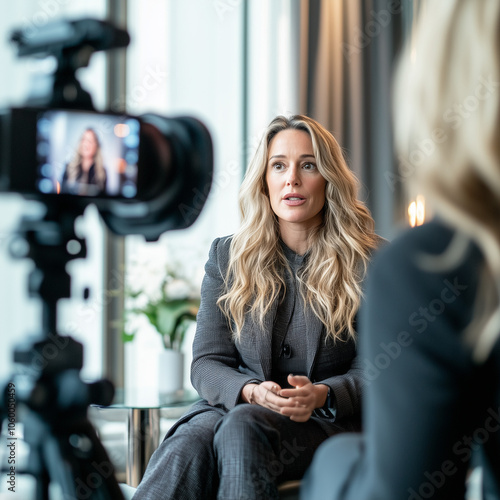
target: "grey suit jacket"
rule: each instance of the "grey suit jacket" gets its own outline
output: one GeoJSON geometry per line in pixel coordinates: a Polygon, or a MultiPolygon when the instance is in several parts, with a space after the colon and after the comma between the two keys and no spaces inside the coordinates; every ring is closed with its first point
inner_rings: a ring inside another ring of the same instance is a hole
{"type": "MultiPolygon", "coordinates": [[[[182,421],[199,412],[215,408],[222,412],[228,411],[239,403],[242,387],[248,383],[270,380],[272,366],[271,351],[271,339],[278,303],[273,304],[265,320],[263,329],[248,318],[241,332],[241,340],[235,343],[232,337],[229,324],[216,302],[223,292],[229,257],[230,237],[216,238],[211,247],[202,286],[201,303],[197,321],[197,329],[193,345],[193,360],[191,370],[192,384],[203,399],[192,408],[182,421]]],[[[337,410],[335,420],[315,417],[329,436],[343,430],[360,430],[360,400],[361,368],[356,362],[356,349],[353,341],[325,341],[325,332],[322,322],[309,310],[306,314],[307,330],[304,335],[304,344],[308,368],[308,376],[313,383],[327,384],[335,394],[337,410]]],[[[293,294],[294,280],[287,280],[287,286],[293,294]]]]}

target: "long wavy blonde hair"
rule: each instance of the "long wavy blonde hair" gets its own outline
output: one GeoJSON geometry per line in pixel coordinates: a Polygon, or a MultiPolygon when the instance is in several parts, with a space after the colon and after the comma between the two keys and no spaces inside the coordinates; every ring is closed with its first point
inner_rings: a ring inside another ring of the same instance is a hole
{"type": "Polygon", "coordinates": [[[219,298],[218,304],[231,322],[234,336],[239,338],[248,313],[263,328],[265,315],[286,288],[283,271],[289,267],[281,245],[278,219],[272,211],[265,178],[268,161],[269,144],[275,135],[286,129],[303,130],[310,135],[318,171],[326,179],[325,200],[322,223],[310,236],[308,258],[298,277],[304,302],[322,322],[328,336],[337,339],[355,338],[353,323],[362,295],[362,283],[371,252],[376,247],[378,239],[374,232],[374,224],[367,207],[357,199],[357,180],[347,165],[340,146],[332,135],[313,119],[298,114],[289,118],[278,116],[270,123],[250,164],[240,190],[239,199],[242,223],[239,230],[232,238],[230,246],[230,259],[226,277],[226,293],[219,298]]]}
{"type": "Polygon", "coordinates": [[[80,146],[83,136],[87,132],[91,132],[96,142],[96,152],[94,156],[95,174],[96,183],[100,190],[104,189],[106,180],[106,173],[99,139],[95,130],[91,128],[87,128],[82,135],[78,147],[67,168],[67,181],[70,183],[75,182],[80,172],[82,157],[80,150],[80,146]]]}
{"type": "MultiPolygon", "coordinates": [[[[475,242],[484,255],[485,267],[480,280],[476,310],[471,324],[466,333],[474,342],[477,359],[484,359],[500,333],[500,91],[500,2],[496,0],[471,1],[440,0],[426,4],[411,42],[406,48],[399,63],[395,83],[395,127],[396,143],[399,153],[410,159],[406,164],[405,174],[418,191],[424,194],[433,211],[459,231],[458,236],[475,242]]],[[[462,249],[461,255],[457,262],[466,255],[462,249]]]]}

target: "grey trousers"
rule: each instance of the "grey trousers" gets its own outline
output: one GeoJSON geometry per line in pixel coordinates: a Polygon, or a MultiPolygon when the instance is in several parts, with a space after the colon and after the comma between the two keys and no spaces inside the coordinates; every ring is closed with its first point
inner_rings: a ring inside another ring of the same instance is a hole
{"type": "Polygon", "coordinates": [[[318,424],[312,420],[302,423],[293,422],[289,418],[257,405],[241,404],[226,413],[218,409],[197,414],[188,421],[180,425],[171,436],[167,437],[153,455],[149,463],[144,477],[132,500],[213,500],[255,500],[278,499],[277,485],[286,480],[301,479],[312,460],[314,451],[328,436],[318,424]]]}

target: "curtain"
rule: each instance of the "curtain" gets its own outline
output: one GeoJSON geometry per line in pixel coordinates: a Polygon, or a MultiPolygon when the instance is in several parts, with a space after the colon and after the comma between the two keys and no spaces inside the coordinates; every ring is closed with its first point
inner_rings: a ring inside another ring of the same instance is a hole
{"type": "Polygon", "coordinates": [[[307,76],[301,78],[300,99],[302,111],[317,120],[331,131],[345,151],[349,164],[360,180],[362,186],[360,197],[367,203],[375,220],[377,233],[389,239],[393,237],[404,217],[404,209],[401,197],[401,187],[395,174],[397,169],[396,160],[393,150],[391,116],[391,86],[394,63],[405,36],[410,27],[413,10],[413,2],[406,0],[305,0],[302,7],[301,41],[304,47],[302,69],[307,76]]]}

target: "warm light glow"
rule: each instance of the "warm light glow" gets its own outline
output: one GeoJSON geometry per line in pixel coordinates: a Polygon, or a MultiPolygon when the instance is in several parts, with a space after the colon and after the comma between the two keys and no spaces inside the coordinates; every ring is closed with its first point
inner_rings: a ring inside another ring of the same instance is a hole
{"type": "Polygon", "coordinates": [[[61,189],[61,185],[57,180],[56,183],[56,193],[59,194],[60,194],[61,189]]]}
{"type": "Polygon", "coordinates": [[[408,213],[409,223],[411,227],[420,226],[425,222],[425,198],[421,195],[416,196],[416,200],[411,202],[408,207],[408,213]]]}
{"type": "Polygon", "coordinates": [[[129,135],[130,130],[128,125],[127,125],[123,123],[118,123],[120,124],[116,124],[114,128],[114,132],[117,137],[123,138],[129,135]]]}
{"type": "Polygon", "coordinates": [[[419,195],[416,200],[416,221],[417,225],[422,225],[425,221],[425,199],[423,196],[419,195]]]}
{"type": "Polygon", "coordinates": [[[124,174],[127,166],[127,162],[122,158],[117,158],[116,161],[116,169],[119,174],[124,174]]]}
{"type": "Polygon", "coordinates": [[[415,227],[416,223],[416,203],[417,202],[413,201],[409,204],[408,209],[408,211],[409,223],[411,227],[415,227]]]}

